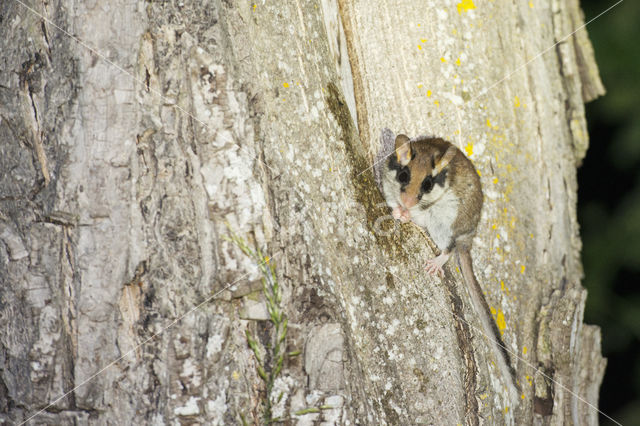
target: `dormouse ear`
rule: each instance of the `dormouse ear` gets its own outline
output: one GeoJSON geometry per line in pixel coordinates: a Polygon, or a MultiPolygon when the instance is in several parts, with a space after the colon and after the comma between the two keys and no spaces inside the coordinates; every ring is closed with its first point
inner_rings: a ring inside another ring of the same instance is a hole
{"type": "Polygon", "coordinates": [[[436,153],[432,158],[432,166],[433,170],[432,173],[434,176],[440,173],[450,162],[456,154],[457,150],[452,144],[440,158],[436,158],[436,153]]]}
{"type": "Polygon", "coordinates": [[[400,134],[395,138],[395,149],[397,160],[401,165],[406,166],[410,161],[412,156],[410,144],[409,139],[406,135],[400,134]]]}

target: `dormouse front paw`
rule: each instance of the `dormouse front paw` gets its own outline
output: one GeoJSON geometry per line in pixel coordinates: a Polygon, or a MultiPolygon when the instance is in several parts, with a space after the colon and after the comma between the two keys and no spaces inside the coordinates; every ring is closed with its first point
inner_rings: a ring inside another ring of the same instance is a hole
{"type": "Polygon", "coordinates": [[[392,214],[395,219],[399,220],[404,223],[408,222],[411,220],[411,216],[410,212],[406,209],[400,206],[398,206],[393,209],[392,214]]]}

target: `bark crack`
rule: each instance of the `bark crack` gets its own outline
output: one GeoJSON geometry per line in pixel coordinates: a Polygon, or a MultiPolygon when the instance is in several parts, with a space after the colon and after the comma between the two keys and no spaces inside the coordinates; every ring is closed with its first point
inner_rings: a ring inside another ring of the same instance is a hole
{"type": "Polygon", "coordinates": [[[455,281],[450,279],[445,279],[444,281],[448,294],[451,305],[457,342],[462,356],[465,370],[463,376],[465,403],[465,425],[472,426],[477,426],[479,423],[479,407],[475,394],[477,383],[477,375],[478,371],[476,362],[473,354],[472,337],[468,323],[464,320],[463,307],[461,299],[456,290],[455,281]]]}
{"type": "Polygon", "coordinates": [[[50,63],[52,60],[52,56],[51,45],[49,39],[48,33],[46,28],[46,24],[44,20],[42,20],[41,23],[41,29],[46,47],[47,49],[47,55],[49,59],[50,63]]]}
{"type": "MultiPolygon", "coordinates": [[[[63,318],[68,341],[71,347],[67,354],[69,362],[69,370],[71,384],[75,383],[75,359],[77,355],[78,340],[77,331],[77,311],[76,296],[74,284],[75,280],[75,265],[70,232],[70,228],[66,226],[63,229],[63,256],[61,256],[66,262],[61,273],[64,284],[64,292],[63,296],[66,300],[67,311],[63,318]]],[[[75,397],[73,393],[69,395],[72,408],[75,407],[75,397]]]]}
{"type": "Polygon", "coordinates": [[[26,102],[22,102],[25,121],[27,126],[31,131],[31,137],[35,151],[45,183],[44,186],[48,186],[50,179],[50,174],[43,142],[43,134],[40,127],[38,109],[33,94],[40,91],[42,87],[41,74],[40,70],[45,66],[44,61],[41,55],[36,53],[33,59],[28,60],[22,64],[22,69],[19,74],[21,88],[27,98],[26,102]]]}
{"type": "Polygon", "coordinates": [[[360,62],[357,53],[358,49],[354,46],[355,41],[353,32],[351,7],[348,1],[342,0],[338,0],[338,7],[346,41],[348,58],[351,68],[353,82],[353,86],[356,108],[357,124],[360,141],[370,141],[370,136],[368,131],[369,127],[367,117],[367,103],[365,97],[365,90],[362,75],[364,74],[363,70],[363,66],[360,62]]]}

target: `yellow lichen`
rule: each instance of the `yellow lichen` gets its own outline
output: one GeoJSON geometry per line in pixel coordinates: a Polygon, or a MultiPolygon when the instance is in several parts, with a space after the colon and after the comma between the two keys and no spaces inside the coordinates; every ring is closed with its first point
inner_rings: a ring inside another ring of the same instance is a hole
{"type": "Polygon", "coordinates": [[[477,8],[476,7],[473,2],[473,0],[462,0],[461,2],[457,4],[457,10],[460,15],[463,11],[466,12],[469,10],[477,8]]]}
{"type": "Polygon", "coordinates": [[[468,157],[471,157],[473,154],[473,144],[468,142],[464,149],[468,157]]]}
{"type": "Polygon", "coordinates": [[[496,324],[501,334],[502,335],[503,335],[506,328],[506,323],[504,315],[502,311],[498,310],[496,317],[496,324]]]}

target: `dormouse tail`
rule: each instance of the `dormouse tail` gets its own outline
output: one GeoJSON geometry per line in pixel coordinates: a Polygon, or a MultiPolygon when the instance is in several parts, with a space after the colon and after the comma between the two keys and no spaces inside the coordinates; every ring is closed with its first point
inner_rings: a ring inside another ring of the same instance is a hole
{"type": "Polygon", "coordinates": [[[514,386],[515,396],[519,394],[516,378],[516,373],[511,362],[511,358],[503,341],[500,333],[494,320],[489,306],[473,271],[472,261],[469,249],[457,249],[459,265],[461,270],[475,309],[479,316],[483,327],[483,332],[490,342],[499,366],[501,372],[510,385],[514,386]]]}

